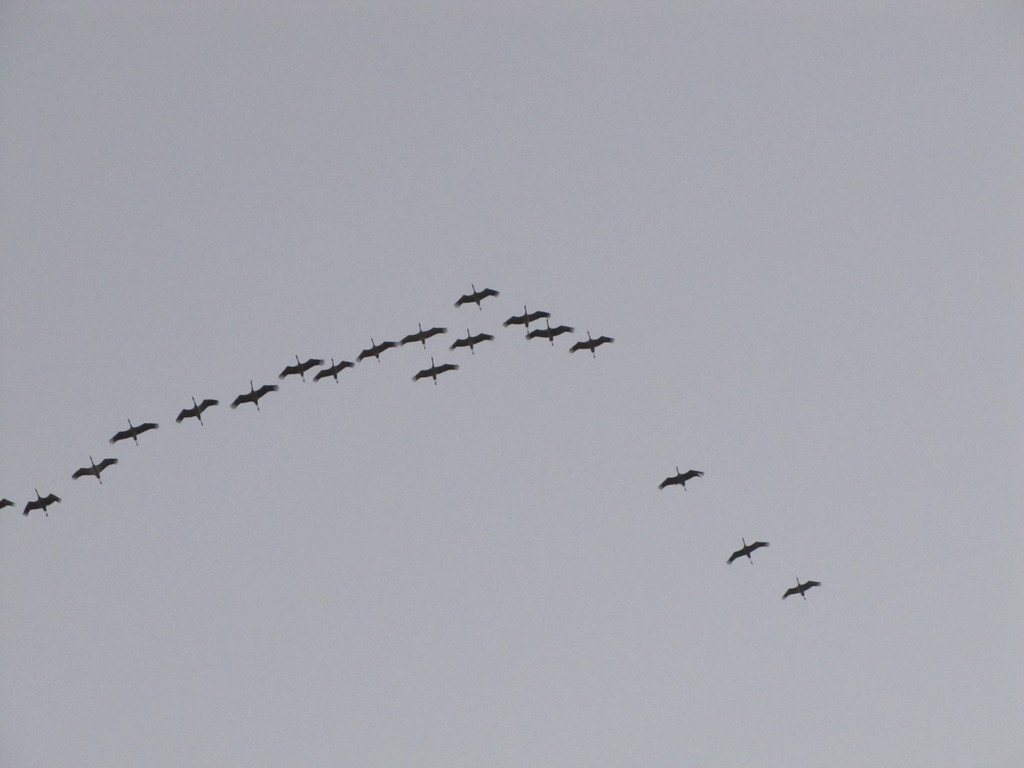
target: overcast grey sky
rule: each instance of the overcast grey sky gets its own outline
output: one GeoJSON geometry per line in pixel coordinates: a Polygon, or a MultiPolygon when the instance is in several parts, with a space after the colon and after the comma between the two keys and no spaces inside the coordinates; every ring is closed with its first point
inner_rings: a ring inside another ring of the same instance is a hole
{"type": "Polygon", "coordinates": [[[17,504],[0,512],[0,764],[22,768],[144,766],[1020,766],[1024,760],[1024,576],[1021,566],[1024,443],[1024,9],[1017,3],[833,3],[487,4],[10,2],[0,8],[0,494],[17,504]],[[342,371],[339,383],[276,379],[294,355],[353,360],[369,343],[411,334],[420,322],[449,332],[342,371]],[[550,344],[501,323],[527,305],[577,329],[550,344]],[[227,406],[251,382],[281,384],[255,408],[227,406]],[[161,424],[134,444],[106,442],[131,419],[161,424]],[[410,378],[433,358],[462,366],[432,384],[410,378]],[[195,397],[221,400],[199,423],[173,419],[195,397]],[[46,515],[19,513],[36,489],[63,497],[46,515]],[[588,331],[616,337],[594,355],[566,351],[588,331]],[[91,457],[120,459],[102,478],[70,479],[91,457]],[[656,486],[677,467],[705,471],[684,490],[656,486]],[[447,347],[468,330],[496,335],[472,354],[447,347]],[[748,562],[725,563],[742,539],[771,541],[748,562]],[[480,306],[452,306],[473,284],[501,291],[480,306]],[[798,577],[822,581],[805,599],[779,599],[798,577]]]}

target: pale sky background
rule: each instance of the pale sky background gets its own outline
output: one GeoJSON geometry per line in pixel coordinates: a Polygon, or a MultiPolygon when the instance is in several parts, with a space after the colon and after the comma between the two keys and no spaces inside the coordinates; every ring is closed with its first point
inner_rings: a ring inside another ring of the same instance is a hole
{"type": "Polygon", "coordinates": [[[0,765],[21,768],[140,766],[768,766],[1024,766],[1024,217],[1024,6],[1013,2],[881,3],[476,4],[51,2],[8,0],[0,9],[0,492],[18,505],[0,512],[0,765]],[[340,383],[276,379],[296,355],[353,360],[368,343],[410,334],[418,324],[447,326],[449,334],[343,371],[340,383]],[[500,324],[526,304],[577,330],[549,345],[500,324]],[[255,409],[227,406],[250,382],[282,384],[255,409]],[[106,442],[130,420],[160,423],[139,444],[106,442]],[[222,401],[199,423],[173,421],[192,396],[222,401]],[[431,357],[463,366],[436,383],[410,381],[431,357]],[[616,337],[593,356],[566,352],[587,330],[616,337]],[[63,497],[47,516],[19,514],[36,489],[63,497]],[[468,329],[497,336],[473,355],[447,346],[468,329]],[[90,457],[121,460],[97,481],[70,477],[90,457]],[[677,467],[705,471],[687,490],[656,488],[677,467]],[[452,306],[473,284],[501,291],[480,308],[452,306]],[[748,562],[725,563],[742,538],[771,541],[748,562]],[[797,577],[822,581],[804,600],[779,598],[797,577]]]}

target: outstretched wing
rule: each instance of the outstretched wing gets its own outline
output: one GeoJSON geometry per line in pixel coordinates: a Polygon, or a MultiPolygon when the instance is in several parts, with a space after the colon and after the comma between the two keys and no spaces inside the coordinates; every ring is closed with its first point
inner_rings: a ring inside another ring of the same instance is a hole
{"type": "Polygon", "coordinates": [[[8,499],[4,498],[0,500],[0,509],[4,508],[8,506],[14,506],[14,502],[8,499]]]}
{"type": "Polygon", "coordinates": [[[481,299],[490,296],[499,296],[499,291],[490,288],[486,288],[479,292],[478,295],[479,299],[481,299]]]}
{"type": "Polygon", "coordinates": [[[659,489],[663,489],[663,488],[673,484],[679,484],[680,480],[678,475],[665,478],[659,485],[659,489]]]}
{"type": "Polygon", "coordinates": [[[114,458],[106,458],[96,465],[96,471],[100,472],[110,466],[118,463],[118,459],[114,458]]]}
{"type": "Polygon", "coordinates": [[[424,369],[415,374],[411,379],[415,381],[432,375],[431,373],[431,369],[424,369]]]}
{"type": "Polygon", "coordinates": [[[175,420],[178,423],[182,422],[186,418],[190,417],[194,415],[194,409],[183,409],[178,415],[175,420]]]}
{"type": "Polygon", "coordinates": [[[513,316],[504,321],[502,325],[506,327],[513,324],[525,324],[527,321],[527,317],[525,314],[518,316],[513,316]]]}
{"type": "Polygon", "coordinates": [[[290,365],[285,367],[279,375],[279,379],[283,379],[290,375],[300,373],[301,368],[297,365],[290,365]]]}
{"type": "Polygon", "coordinates": [[[571,346],[569,351],[572,353],[579,350],[584,349],[588,349],[590,348],[587,342],[580,341],[576,343],[571,346]]]}
{"type": "Polygon", "coordinates": [[[453,350],[459,347],[467,346],[471,343],[469,337],[464,339],[458,339],[450,345],[449,349],[453,350]]]}
{"type": "Polygon", "coordinates": [[[83,467],[75,471],[72,476],[73,479],[77,479],[86,475],[94,474],[92,468],[83,467]]]}
{"type": "Polygon", "coordinates": [[[741,549],[732,553],[728,559],[726,564],[731,564],[735,560],[745,555],[747,551],[741,549]]]}
{"type": "Polygon", "coordinates": [[[278,391],[279,388],[278,385],[262,385],[259,389],[255,390],[255,395],[257,399],[261,398],[269,392],[278,391]]]}
{"type": "Polygon", "coordinates": [[[399,345],[404,345],[408,343],[419,341],[426,337],[424,331],[423,333],[417,332],[404,337],[399,341],[399,345]]]}
{"type": "Polygon", "coordinates": [[[142,433],[148,431],[157,429],[159,425],[155,423],[145,423],[135,427],[136,433],[142,433]]]}
{"type": "Polygon", "coordinates": [[[614,342],[614,338],[605,336],[602,335],[596,339],[592,340],[595,347],[605,343],[610,343],[614,342]]]}
{"type": "Polygon", "coordinates": [[[441,373],[458,369],[460,367],[456,364],[443,364],[435,368],[436,373],[440,374],[441,373]]]}
{"type": "Polygon", "coordinates": [[[687,481],[696,477],[702,477],[705,473],[702,471],[690,470],[681,475],[681,480],[684,484],[687,481]]]}
{"type": "Polygon", "coordinates": [[[219,405],[219,401],[215,399],[205,399],[198,406],[200,413],[204,411],[208,408],[214,406],[219,405]]]}
{"type": "Polygon", "coordinates": [[[113,444],[123,439],[131,437],[131,432],[128,430],[123,430],[118,432],[111,438],[109,442],[113,444]]]}
{"type": "Polygon", "coordinates": [[[786,599],[787,597],[792,595],[801,593],[801,587],[792,587],[787,589],[781,599],[786,599]]]}

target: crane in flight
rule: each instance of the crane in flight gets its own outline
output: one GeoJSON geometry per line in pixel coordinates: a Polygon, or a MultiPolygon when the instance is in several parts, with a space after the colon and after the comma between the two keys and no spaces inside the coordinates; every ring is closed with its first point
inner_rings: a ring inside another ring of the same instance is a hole
{"type": "Polygon", "coordinates": [[[526,334],[526,338],[530,339],[537,338],[546,338],[553,346],[553,338],[564,333],[570,333],[574,332],[574,328],[566,325],[562,325],[552,328],[548,319],[545,318],[546,328],[530,331],[526,334]]]}
{"type": "Polygon", "coordinates": [[[274,391],[278,391],[278,385],[263,385],[260,389],[255,389],[252,380],[250,382],[250,392],[239,395],[230,405],[233,410],[243,403],[250,402],[254,404],[259,412],[259,400],[267,394],[274,391]]]}
{"type": "Polygon", "coordinates": [[[744,547],[732,553],[727,562],[729,565],[735,560],[744,556],[746,556],[752,565],[751,553],[760,548],[769,546],[769,542],[756,541],[747,546],[745,539],[741,539],[744,547]]]}
{"type": "Polygon", "coordinates": [[[138,446],[138,435],[148,431],[157,429],[159,425],[155,423],[144,423],[137,426],[133,425],[129,418],[129,428],[116,433],[109,441],[112,444],[124,439],[131,438],[138,446]]]}
{"type": "Polygon", "coordinates": [[[431,367],[420,371],[412,377],[414,381],[428,377],[432,378],[436,387],[437,381],[437,376],[445,372],[459,369],[459,365],[447,363],[439,366],[435,365],[433,357],[431,359],[431,367]]]}
{"type": "Polygon", "coordinates": [[[338,373],[346,368],[354,367],[354,363],[343,360],[337,363],[331,357],[331,366],[323,369],[315,374],[314,381],[318,381],[323,378],[330,376],[333,377],[336,383],[338,382],[338,373]]]}
{"type": "Polygon", "coordinates": [[[72,478],[75,479],[88,475],[94,475],[101,485],[102,483],[100,475],[102,471],[108,467],[118,463],[118,459],[114,458],[105,458],[97,465],[90,455],[90,467],[84,467],[80,468],[73,473],[72,478]]]}
{"type": "Polygon", "coordinates": [[[47,507],[52,504],[61,502],[61,498],[50,492],[46,497],[40,496],[36,488],[37,499],[28,502],[25,506],[23,514],[27,516],[30,512],[36,509],[42,509],[48,517],[47,507]]]}
{"type": "Polygon", "coordinates": [[[299,362],[299,356],[295,355],[296,365],[287,365],[279,375],[279,379],[283,379],[290,375],[299,374],[301,379],[304,381],[304,374],[311,368],[323,365],[324,361],[321,359],[312,358],[308,359],[304,362],[299,362]]]}
{"type": "Polygon", "coordinates": [[[798,576],[797,579],[796,577],[797,586],[789,588],[781,598],[784,599],[795,594],[800,594],[803,599],[806,599],[805,592],[813,587],[820,586],[821,582],[811,580],[801,583],[798,576]]]}
{"type": "Polygon", "coordinates": [[[577,342],[568,350],[572,353],[584,349],[591,351],[593,356],[596,357],[595,348],[603,344],[615,342],[613,338],[603,335],[593,340],[588,330],[587,335],[588,339],[586,342],[582,341],[577,342]]]}
{"type": "Polygon", "coordinates": [[[375,357],[380,363],[380,354],[384,351],[398,346],[396,342],[392,341],[385,341],[377,344],[371,336],[371,347],[360,352],[357,358],[357,362],[361,362],[364,358],[375,357]]]}
{"type": "Polygon", "coordinates": [[[406,336],[400,340],[399,345],[404,345],[411,342],[422,342],[424,349],[426,346],[426,339],[439,334],[443,334],[447,332],[447,328],[441,327],[435,327],[425,330],[422,329],[422,325],[418,324],[419,331],[406,336]]]}
{"type": "Polygon", "coordinates": [[[196,418],[202,426],[202,413],[210,407],[218,405],[219,401],[215,399],[204,399],[201,403],[197,403],[194,397],[192,399],[193,407],[184,409],[180,412],[176,418],[176,423],[180,423],[187,418],[196,418]]]}
{"type": "Polygon", "coordinates": [[[503,326],[507,327],[511,325],[523,325],[528,329],[531,322],[550,317],[550,313],[543,311],[535,311],[531,313],[527,312],[526,304],[523,306],[523,315],[514,315],[503,322],[503,326]]]}
{"type": "Polygon", "coordinates": [[[487,288],[477,291],[471,283],[472,294],[463,295],[455,302],[455,306],[459,307],[464,304],[469,303],[477,303],[478,309],[482,309],[480,302],[485,298],[491,296],[498,296],[499,292],[493,289],[487,288]]]}
{"type": "Polygon", "coordinates": [[[475,355],[473,349],[475,345],[485,341],[493,340],[495,336],[485,333],[480,333],[476,335],[471,335],[467,327],[467,337],[458,339],[450,345],[450,351],[460,347],[470,347],[471,353],[475,355]]]}
{"type": "Polygon", "coordinates": [[[665,478],[659,485],[659,490],[671,485],[680,485],[686,491],[685,483],[690,480],[696,477],[703,477],[704,471],[690,470],[685,473],[680,473],[678,466],[676,468],[676,475],[665,478]]]}

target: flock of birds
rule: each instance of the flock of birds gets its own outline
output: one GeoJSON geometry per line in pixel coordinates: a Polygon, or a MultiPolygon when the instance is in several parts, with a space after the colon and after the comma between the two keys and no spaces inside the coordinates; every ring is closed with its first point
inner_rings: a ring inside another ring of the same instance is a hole
{"type": "MultiPolygon", "coordinates": [[[[420,323],[417,331],[397,341],[375,342],[371,336],[371,345],[359,353],[355,362],[343,360],[326,365],[324,359],[312,358],[302,361],[297,355],[295,364],[286,366],[279,375],[280,380],[296,374],[305,382],[305,375],[315,368],[320,368],[313,377],[315,382],[330,377],[338,382],[338,373],[372,356],[380,363],[380,355],[387,350],[419,342],[425,350],[427,339],[447,333],[447,328],[435,327],[424,329],[420,323]]],[[[512,315],[502,323],[504,327],[524,325],[527,339],[546,338],[553,346],[556,336],[576,331],[573,327],[564,325],[550,326],[550,312],[542,311],[529,312],[524,304],[522,315],[512,315]],[[546,326],[530,330],[530,324],[544,320],[546,326]]],[[[250,379],[250,391],[239,394],[229,405],[232,409],[249,402],[259,410],[259,400],[280,388],[275,384],[266,384],[256,388],[250,379]]],[[[117,432],[108,440],[112,445],[129,438],[138,445],[139,436],[160,426],[155,422],[147,422],[136,425],[128,419],[128,428],[117,432]]],[[[192,397],[192,407],[183,408],[174,421],[181,424],[185,419],[194,418],[202,425],[202,416],[206,410],[220,404],[220,400],[208,398],[198,402],[192,397]]],[[[107,457],[97,463],[90,455],[90,465],[76,470],[72,475],[73,480],[92,475],[102,485],[101,473],[118,463],[118,458],[107,457]]],[[[48,516],[47,507],[63,500],[52,492],[44,496],[35,488],[36,498],[25,503],[23,516],[40,509],[48,516]]],[[[459,369],[459,364],[445,363],[436,365],[432,356],[430,367],[420,370],[412,377],[413,381],[429,378],[436,384],[438,375],[459,369]]],[[[463,295],[454,303],[457,308],[472,303],[480,309],[483,299],[500,295],[497,290],[486,288],[478,291],[474,285],[471,293],[463,295]]],[[[467,327],[466,338],[458,338],[449,346],[450,350],[468,347],[473,355],[475,346],[494,339],[490,333],[472,334],[467,327]]],[[[675,484],[685,489],[687,481],[704,476],[704,472],[697,470],[680,471],[677,465],[675,475],[667,477],[659,484],[659,490],[675,484]]],[[[586,341],[577,341],[568,349],[572,353],[586,349],[596,357],[595,348],[615,340],[607,336],[592,337],[588,331],[586,341]]],[[[744,537],[742,547],[731,554],[726,563],[745,557],[752,563],[752,553],[758,549],[769,546],[769,542],[757,541],[747,544],[744,537]]],[[[821,584],[817,581],[802,582],[797,577],[797,585],[784,591],[783,599],[796,594],[805,599],[806,591],[821,584]]],[[[0,501],[0,509],[15,506],[13,501],[3,497],[0,501]]]]}

